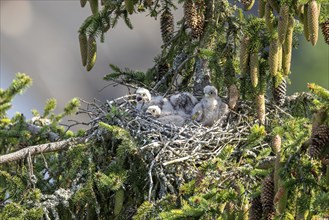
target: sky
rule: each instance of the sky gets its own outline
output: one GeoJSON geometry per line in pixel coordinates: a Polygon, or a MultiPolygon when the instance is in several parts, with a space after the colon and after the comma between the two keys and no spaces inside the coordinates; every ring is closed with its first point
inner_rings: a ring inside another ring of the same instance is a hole
{"type": "MultiPolygon", "coordinates": [[[[77,31],[82,23],[91,13],[88,3],[85,8],[81,8],[79,0],[0,0],[0,57],[0,88],[7,88],[17,72],[24,72],[33,78],[33,85],[22,95],[17,96],[14,100],[13,107],[10,111],[11,115],[18,111],[24,113],[27,118],[31,117],[31,109],[42,111],[44,103],[50,98],[58,99],[58,113],[72,97],[79,97],[90,102],[95,98],[102,101],[124,95],[127,91],[122,88],[108,86],[102,90],[110,82],[102,81],[102,77],[111,71],[108,64],[112,63],[119,66],[143,71],[152,66],[154,57],[160,53],[162,41],[161,39],[159,21],[149,17],[144,13],[132,16],[133,30],[128,29],[122,21],[105,35],[105,43],[98,43],[96,64],[90,72],[86,71],[81,64],[77,31]]],[[[289,93],[307,90],[306,86],[307,82],[315,82],[329,89],[329,47],[324,43],[323,36],[319,33],[319,43],[314,47],[301,36],[299,49],[293,51],[294,59],[292,65],[291,86],[287,86],[289,93]]],[[[175,13],[175,17],[183,15],[181,10],[175,13]]]]}
{"type": "Polygon", "coordinates": [[[74,97],[79,97],[90,102],[94,99],[105,100],[123,95],[127,90],[110,87],[103,88],[110,83],[103,81],[101,77],[110,72],[109,64],[112,63],[121,67],[126,67],[139,70],[145,70],[153,65],[153,58],[160,52],[161,40],[159,22],[142,14],[132,16],[133,30],[128,29],[122,21],[105,35],[105,43],[100,43],[98,38],[97,61],[93,69],[89,73],[82,67],[77,32],[81,24],[91,13],[89,5],[81,8],[80,1],[54,1],[34,0],[30,1],[24,0],[1,0],[1,23],[0,27],[1,33],[0,39],[1,43],[0,84],[1,88],[7,88],[17,72],[24,72],[32,77],[33,85],[22,95],[15,98],[11,114],[17,111],[24,112],[29,118],[31,109],[35,108],[41,111],[46,100],[54,97],[58,102],[58,110],[62,109],[67,102],[74,97]]]}

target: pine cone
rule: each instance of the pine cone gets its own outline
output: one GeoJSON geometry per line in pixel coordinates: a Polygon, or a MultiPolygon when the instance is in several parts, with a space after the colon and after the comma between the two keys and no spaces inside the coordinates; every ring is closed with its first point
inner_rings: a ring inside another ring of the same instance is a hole
{"type": "Polygon", "coordinates": [[[258,55],[258,51],[255,51],[251,53],[250,58],[250,74],[252,85],[255,89],[257,87],[258,83],[258,78],[259,66],[258,55]]]}
{"type": "Polygon", "coordinates": [[[248,46],[249,48],[250,39],[246,36],[244,36],[241,41],[240,47],[240,68],[241,74],[246,74],[248,66],[249,50],[248,46]]]}
{"type": "Polygon", "coordinates": [[[294,20],[293,16],[289,16],[288,26],[287,30],[286,37],[285,41],[283,45],[283,52],[282,63],[283,67],[282,67],[284,75],[287,76],[290,72],[291,61],[292,51],[293,32],[294,28],[294,20]]]}
{"type": "Polygon", "coordinates": [[[272,8],[278,12],[279,12],[280,9],[279,4],[277,1],[278,0],[268,0],[269,5],[270,3],[271,8],[272,8]]]}
{"type": "Polygon", "coordinates": [[[326,43],[329,44],[329,20],[328,18],[325,22],[321,23],[322,35],[323,33],[324,38],[326,43]]]}
{"type": "Polygon", "coordinates": [[[96,58],[97,46],[95,38],[93,36],[89,36],[87,47],[87,71],[90,71],[93,67],[96,61],[96,58]]]}
{"type": "Polygon", "coordinates": [[[272,139],[272,148],[274,152],[275,153],[276,153],[280,152],[281,148],[281,139],[280,135],[276,134],[278,135],[273,136],[272,139]]]}
{"type": "Polygon", "coordinates": [[[328,144],[329,140],[329,127],[325,124],[323,124],[314,130],[314,131],[311,138],[311,141],[308,152],[311,157],[313,158],[317,158],[321,156],[321,152],[323,151],[325,146],[328,144]]]}
{"type": "Polygon", "coordinates": [[[269,32],[272,32],[274,28],[274,17],[273,10],[268,1],[265,5],[265,19],[266,27],[268,28],[269,32]]]}
{"type": "Polygon", "coordinates": [[[172,39],[174,30],[174,19],[173,15],[169,10],[165,10],[162,14],[160,19],[161,29],[162,38],[164,43],[167,43],[172,39]]]}
{"type": "Polygon", "coordinates": [[[272,76],[276,76],[277,74],[278,68],[279,50],[279,43],[277,39],[273,39],[270,44],[269,53],[269,64],[270,72],[272,76]]]}
{"type": "Polygon", "coordinates": [[[310,40],[313,46],[316,45],[318,38],[318,30],[319,22],[318,17],[319,19],[319,13],[317,4],[315,0],[312,0],[309,4],[307,12],[307,16],[308,22],[307,20],[309,33],[310,37],[310,40]]]}
{"type": "Polygon", "coordinates": [[[278,65],[278,71],[281,72],[282,68],[282,61],[283,51],[282,46],[281,44],[278,48],[278,62],[277,67],[278,65]]]}
{"type": "Polygon", "coordinates": [[[268,176],[263,180],[261,194],[261,199],[263,214],[263,218],[268,220],[273,219],[275,213],[273,199],[274,201],[274,187],[273,174],[272,174],[268,176]]]}
{"type": "Polygon", "coordinates": [[[251,202],[251,206],[249,210],[249,220],[260,220],[262,217],[262,211],[263,213],[262,209],[261,196],[256,196],[258,197],[253,198],[251,202]]]}
{"type": "Polygon", "coordinates": [[[255,0],[241,0],[242,5],[243,3],[244,9],[245,11],[249,11],[253,6],[255,2],[255,0]]]}
{"type": "Polygon", "coordinates": [[[283,106],[284,102],[285,102],[286,94],[286,81],[283,77],[282,80],[279,85],[278,84],[276,88],[274,85],[274,90],[273,94],[275,102],[278,106],[283,106]]]}
{"type": "Polygon", "coordinates": [[[98,0],[88,0],[91,8],[92,13],[94,14],[98,13],[98,0]]]}
{"type": "Polygon", "coordinates": [[[265,123],[266,110],[265,107],[265,98],[264,94],[261,94],[256,97],[257,111],[258,121],[259,119],[260,124],[264,125],[265,123]]]}
{"type": "Polygon", "coordinates": [[[204,3],[203,0],[200,0],[200,1],[197,6],[192,0],[186,0],[184,3],[184,14],[187,25],[192,31],[192,37],[197,38],[201,36],[203,34],[204,18],[203,14],[200,11],[200,10],[204,3]],[[199,12],[198,10],[199,8],[199,12]]]}
{"type": "Polygon", "coordinates": [[[169,68],[169,64],[165,62],[163,62],[159,64],[158,69],[158,80],[159,80],[168,72],[169,68]]]}
{"type": "Polygon", "coordinates": [[[239,98],[239,91],[236,85],[235,84],[231,84],[229,88],[229,92],[228,97],[229,95],[229,100],[228,104],[230,109],[235,109],[239,98]]]}
{"type": "Polygon", "coordinates": [[[310,35],[308,25],[308,6],[309,8],[308,4],[305,4],[304,8],[303,23],[303,27],[305,39],[308,41],[310,41],[310,35]]]}
{"type": "Polygon", "coordinates": [[[259,0],[258,3],[258,16],[261,18],[263,18],[265,14],[265,9],[266,1],[262,0],[259,0]]]}
{"type": "Polygon", "coordinates": [[[87,62],[87,38],[86,34],[80,33],[79,36],[80,54],[81,52],[82,65],[85,66],[86,66],[87,62]]]}
{"type": "Polygon", "coordinates": [[[289,6],[285,4],[281,6],[279,15],[278,26],[278,39],[281,45],[284,42],[287,30],[289,17],[289,6]]]}
{"type": "Polygon", "coordinates": [[[88,0],[80,0],[80,4],[82,8],[85,6],[88,0]]]}

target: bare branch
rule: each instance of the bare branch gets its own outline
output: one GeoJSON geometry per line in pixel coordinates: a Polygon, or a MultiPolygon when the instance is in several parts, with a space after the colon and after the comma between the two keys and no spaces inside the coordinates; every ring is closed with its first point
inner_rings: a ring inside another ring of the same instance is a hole
{"type": "Polygon", "coordinates": [[[0,156],[0,164],[8,163],[22,159],[26,157],[30,154],[31,156],[35,155],[49,152],[53,152],[62,150],[66,148],[70,145],[71,146],[75,146],[72,144],[76,144],[83,143],[85,139],[86,138],[71,138],[71,139],[55,142],[37,145],[32,146],[19,150],[15,152],[0,156]]]}

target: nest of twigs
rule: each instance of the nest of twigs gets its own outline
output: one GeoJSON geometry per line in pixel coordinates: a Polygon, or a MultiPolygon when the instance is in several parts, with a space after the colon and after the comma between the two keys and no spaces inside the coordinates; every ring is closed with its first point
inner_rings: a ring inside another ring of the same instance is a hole
{"type": "MultiPolygon", "coordinates": [[[[215,158],[224,150],[226,146],[235,146],[235,156],[245,146],[250,132],[250,128],[256,123],[258,123],[256,111],[253,103],[249,101],[241,101],[235,111],[231,110],[225,119],[220,120],[211,127],[205,127],[191,120],[182,127],[177,127],[173,125],[163,124],[153,118],[139,112],[135,108],[135,95],[127,95],[107,102],[104,104],[87,103],[87,108],[85,111],[90,113],[91,121],[96,124],[100,121],[110,124],[119,126],[129,131],[131,135],[137,143],[139,152],[148,167],[149,187],[149,199],[154,198],[160,198],[167,193],[176,193],[180,185],[193,179],[197,176],[199,166],[204,162],[215,158]]],[[[287,111],[276,106],[267,101],[266,109],[267,113],[267,123],[271,123],[271,120],[283,120],[287,117],[292,117],[287,111]]],[[[264,147],[269,147],[269,143],[261,146],[256,146],[253,150],[257,151],[264,147]]]]}

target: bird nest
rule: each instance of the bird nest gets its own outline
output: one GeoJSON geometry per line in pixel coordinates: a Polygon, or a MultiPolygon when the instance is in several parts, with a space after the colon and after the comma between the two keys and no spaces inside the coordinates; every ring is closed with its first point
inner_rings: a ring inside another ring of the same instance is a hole
{"type": "MultiPolygon", "coordinates": [[[[255,109],[251,101],[241,101],[235,111],[230,111],[225,119],[223,118],[210,127],[205,127],[194,121],[188,121],[183,127],[167,124],[163,124],[147,115],[141,113],[136,110],[136,106],[135,95],[126,95],[99,105],[92,103],[87,103],[87,108],[86,112],[94,112],[90,114],[94,122],[102,121],[106,123],[119,126],[127,130],[137,143],[139,153],[147,165],[149,181],[149,199],[154,198],[160,198],[167,193],[176,193],[180,185],[195,178],[198,172],[198,167],[203,163],[217,157],[228,146],[234,146],[235,151],[237,151],[246,144],[252,126],[257,122],[257,118],[255,109]]],[[[293,117],[282,109],[275,105],[267,104],[267,123],[274,119],[283,121],[287,117],[293,117]]],[[[257,149],[270,146],[266,143],[261,146],[257,149]]]]}

